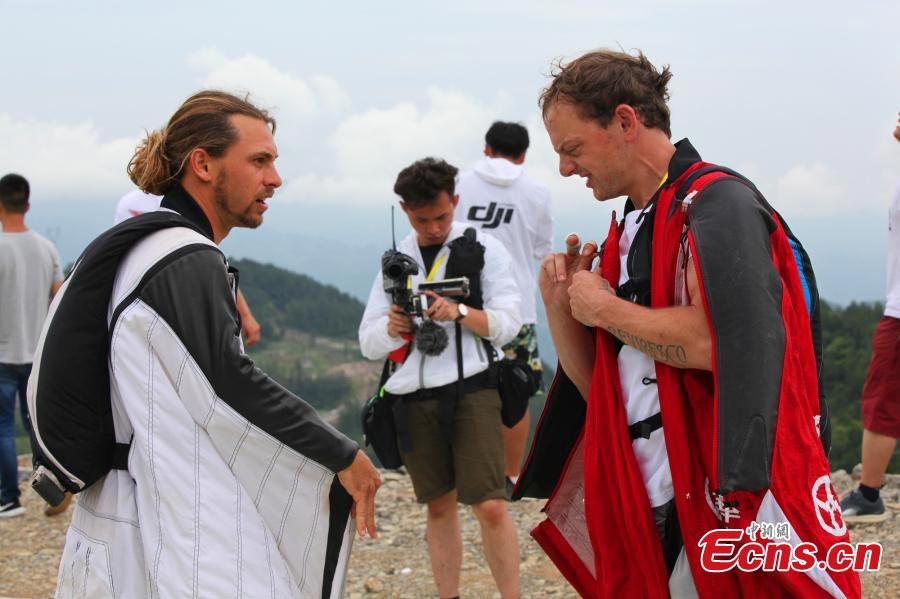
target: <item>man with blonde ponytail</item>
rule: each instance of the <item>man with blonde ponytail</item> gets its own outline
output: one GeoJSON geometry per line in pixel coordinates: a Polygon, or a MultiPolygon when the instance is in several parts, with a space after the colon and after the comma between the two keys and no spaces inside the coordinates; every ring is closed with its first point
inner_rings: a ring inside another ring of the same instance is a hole
{"type": "Polygon", "coordinates": [[[281,179],[275,167],[274,119],[246,100],[223,92],[205,91],[188,98],[163,129],[149,133],[129,164],[128,173],[141,190],[163,196],[160,210],[131,218],[103,234],[87,248],[54,303],[37,352],[28,405],[36,421],[35,444],[39,465],[35,486],[48,501],[47,477],[79,495],[59,570],[57,597],[227,597],[341,597],[352,538],[353,518],[358,535],[376,536],[373,500],[381,479],[369,460],[352,441],[320,419],[313,408],[261,372],[243,350],[235,298],[239,278],[217,246],[234,227],[257,228],[281,179]],[[107,463],[77,458],[103,452],[83,438],[77,447],[72,439],[91,416],[95,438],[109,437],[107,463]]]}

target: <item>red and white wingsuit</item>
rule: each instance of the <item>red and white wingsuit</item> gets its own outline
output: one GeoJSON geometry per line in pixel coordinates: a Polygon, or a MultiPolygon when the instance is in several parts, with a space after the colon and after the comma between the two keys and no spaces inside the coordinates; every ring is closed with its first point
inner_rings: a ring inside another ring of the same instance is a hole
{"type": "MultiPolygon", "coordinates": [[[[827,414],[818,392],[819,352],[818,299],[808,257],[782,220],[750,183],[730,171],[704,163],[686,140],[679,142],[669,170],[669,179],[652,200],[651,308],[689,304],[684,273],[692,255],[713,341],[712,371],[678,369],[656,362],[658,392],[680,530],[699,597],[860,597],[859,574],[814,568],[808,571],[708,573],[701,568],[699,543],[705,532],[718,528],[747,528],[753,521],[788,524],[791,543],[811,542],[822,560],[833,544],[849,540],[829,477],[829,466],[823,445],[827,414]]],[[[667,572],[650,505],[628,432],[613,335],[595,328],[596,355],[587,407],[560,367],[516,495],[548,497],[545,520],[531,533],[578,592],[585,597],[668,597],[667,572]],[[576,428],[583,414],[584,429],[576,428]]],[[[602,275],[614,288],[619,280],[618,238],[621,231],[613,218],[600,266],[602,275]]]]}

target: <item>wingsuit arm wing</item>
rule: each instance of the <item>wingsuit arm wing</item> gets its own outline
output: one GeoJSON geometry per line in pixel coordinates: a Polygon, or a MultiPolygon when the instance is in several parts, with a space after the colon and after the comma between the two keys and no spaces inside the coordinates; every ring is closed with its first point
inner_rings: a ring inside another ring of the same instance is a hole
{"type": "Polygon", "coordinates": [[[218,397],[251,423],[286,445],[336,473],[351,465],[359,446],[321,419],[313,407],[284,388],[259,369],[241,347],[239,319],[223,256],[215,247],[205,247],[177,257],[166,265],[148,281],[141,291],[139,298],[155,310],[175,332],[212,386],[218,397]]]}
{"type": "Polygon", "coordinates": [[[713,344],[713,367],[715,382],[716,422],[713,441],[717,465],[717,484],[723,492],[739,490],[756,491],[769,486],[785,350],[785,328],[782,312],[783,282],[773,262],[771,235],[776,229],[775,219],[760,203],[753,191],[740,181],[730,178],[712,182],[696,199],[690,213],[689,235],[697,274],[704,298],[713,344]]]}

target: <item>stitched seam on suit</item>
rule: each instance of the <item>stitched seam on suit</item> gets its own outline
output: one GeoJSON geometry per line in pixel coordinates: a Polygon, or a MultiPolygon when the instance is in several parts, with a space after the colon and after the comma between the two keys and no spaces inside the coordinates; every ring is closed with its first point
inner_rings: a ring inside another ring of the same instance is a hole
{"type": "MultiPolygon", "coordinates": [[[[110,568],[108,572],[108,580],[114,598],[116,596],[114,580],[113,580],[111,568],[111,563],[108,544],[104,541],[93,537],[87,534],[81,529],[73,524],[72,523],[71,528],[84,538],[96,544],[103,546],[107,561],[107,567],[110,568]]],[[[73,571],[73,588],[74,586],[74,569],[73,571]]]]}
{"type": "Polygon", "coordinates": [[[236,596],[240,599],[242,592],[242,553],[243,547],[242,540],[242,522],[241,518],[242,512],[242,490],[239,482],[235,479],[237,509],[236,513],[237,535],[237,591],[236,596]]]}
{"type": "Polygon", "coordinates": [[[158,531],[158,537],[154,560],[151,594],[154,586],[159,596],[159,569],[161,557],[163,540],[162,522],[160,516],[160,507],[161,499],[155,465],[155,458],[153,441],[155,440],[153,398],[153,384],[154,364],[151,340],[152,334],[160,318],[159,315],[154,314],[153,320],[149,325],[146,338],[148,358],[147,383],[148,387],[147,403],[148,413],[148,457],[151,474],[158,531]]]}
{"type": "Polygon", "coordinates": [[[229,468],[232,468],[240,450],[248,435],[252,424],[247,420],[242,435],[238,443],[237,443],[229,460],[228,463],[229,468]]]}
{"type": "MultiPolygon", "coordinates": [[[[200,525],[199,527],[200,501],[200,431],[199,426],[195,422],[194,427],[194,455],[195,459],[194,470],[194,550],[193,577],[193,596],[198,598],[199,576],[200,525]]],[[[183,363],[186,364],[187,360],[187,355],[183,363]]]]}
{"type": "Polygon", "coordinates": [[[128,525],[139,529],[140,527],[137,521],[125,519],[117,518],[113,516],[101,513],[93,509],[86,506],[83,501],[79,501],[77,505],[77,509],[83,509],[94,517],[128,525]]]}
{"type": "Polygon", "coordinates": [[[188,360],[188,354],[186,350],[183,353],[184,356],[181,363],[179,367],[177,378],[175,384],[175,389],[176,393],[180,393],[180,388],[182,381],[184,373],[188,360]]]}
{"type": "MultiPolygon", "coordinates": [[[[266,553],[266,562],[270,577],[270,595],[271,599],[275,599],[275,583],[274,572],[272,567],[270,551],[269,534],[264,534],[264,541],[266,553]]],[[[261,514],[259,519],[262,520],[261,514]]]]}
{"type": "Polygon", "coordinates": [[[284,445],[280,444],[274,454],[260,483],[254,501],[254,505],[258,507],[263,490],[278,458],[283,450],[284,445]]]}
{"type": "Polygon", "coordinates": [[[326,475],[323,473],[316,485],[316,505],[313,513],[312,526],[307,541],[303,559],[303,567],[301,575],[301,579],[298,588],[301,592],[305,584],[306,575],[308,564],[309,556],[319,519],[321,503],[322,488],[326,475]]]}
{"type": "Polygon", "coordinates": [[[299,484],[300,476],[308,460],[305,457],[304,459],[298,468],[295,473],[291,491],[286,505],[282,515],[281,521],[276,539],[277,544],[280,546],[283,536],[284,528],[299,484]]]}
{"type": "MultiPolygon", "coordinates": [[[[137,300],[130,305],[130,306],[123,310],[119,317],[119,321],[132,311],[134,310],[137,304],[137,300]]],[[[112,356],[112,348],[114,347],[118,337],[121,331],[121,327],[116,326],[116,322],[112,324],[116,327],[113,336],[113,340],[110,346],[112,356]]],[[[114,364],[114,360],[110,360],[111,369],[113,374],[115,371],[114,364]]]]}

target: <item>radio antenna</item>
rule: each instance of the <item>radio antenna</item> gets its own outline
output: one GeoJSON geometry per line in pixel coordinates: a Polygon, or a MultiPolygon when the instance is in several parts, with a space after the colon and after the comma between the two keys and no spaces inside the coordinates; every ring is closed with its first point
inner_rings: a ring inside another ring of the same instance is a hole
{"type": "Polygon", "coordinates": [[[395,208],[392,204],[391,209],[391,217],[392,239],[392,248],[395,252],[396,250],[395,226],[395,214],[394,212],[395,208]]]}

